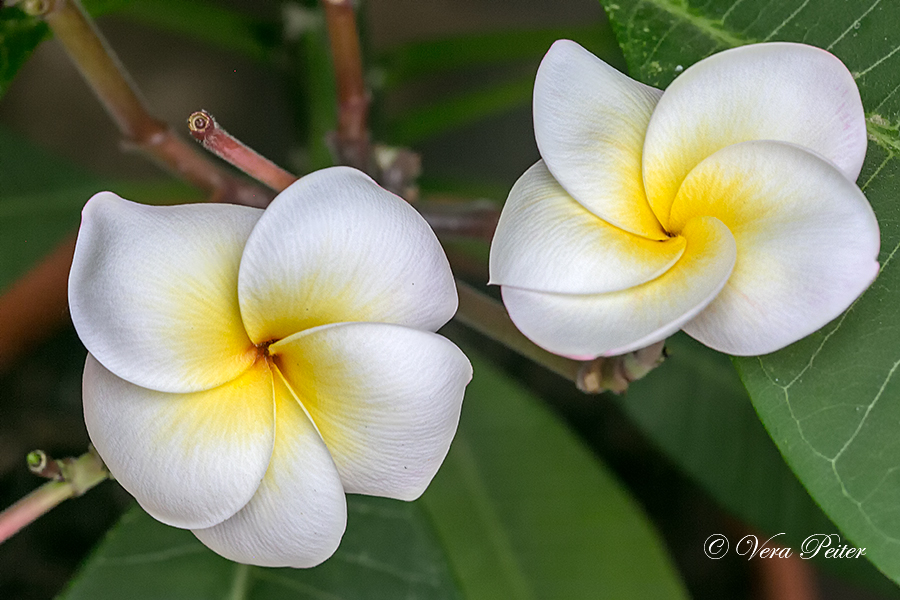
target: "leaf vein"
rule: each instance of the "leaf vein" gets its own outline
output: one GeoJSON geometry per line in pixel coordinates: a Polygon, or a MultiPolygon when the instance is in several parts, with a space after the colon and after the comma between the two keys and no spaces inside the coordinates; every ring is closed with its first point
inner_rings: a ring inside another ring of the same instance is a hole
{"type": "Polygon", "coordinates": [[[879,59],[867,68],[862,71],[853,75],[856,80],[861,78],[890,58],[897,53],[900,49],[900,45],[898,45],[885,55],[879,59]]]}
{"type": "Polygon", "coordinates": [[[837,453],[832,460],[834,464],[852,443],[861,431],[871,412],[881,397],[887,385],[900,365],[900,359],[894,363],[881,385],[873,400],[868,406],[865,412],[859,422],[856,429],[840,450],[837,453]]]}
{"type": "Polygon", "coordinates": [[[436,580],[434,574],[417,573],[405,571],[397,568],[389,564],[376,560],[366,553],[362,553],[352,554],[347,553],[335,555],[334,559],[343,562],[355,565],[391,576],[409,583],[423,583],[433,588],[440,588],[440,582],[436,580]]]}
{"type": "Polygon", "coordinates": [[[642,65],[641,70],[648,65],[648,64],[655,55],[666,38],[677,28],[680,23],[676,20],[674,20],[671,26],[664,34],[660,36],[657,42],[651,51],[647,56],[644,61],[642,65]]]}
{"type": "Polygon", "coordinates": [[[122,565],[126,566],[141,565],[163,562],[174,559],[195,554],[201,554],[207,552],[206,548],[197,544],[191,544],[177,546],[158,551],[115,557],[102,557],[98,558],[98,562],[104,565],[122,565]]]}
{"type": "Polygon", "coordinates": [[[278,574],[274,571],[265,569],[267,570],[261,570],[256,574],[256,578],[262,580],[275,584],[294,592],[300,592],[311,598],[318,600],[347,600],[342,596],[320,590],[308,584],[294,580],[278,574]]]}
{"type": "Polygon", "coordinates": [[[736,0],[721,17],[720,22],[723,24],[731,14],[738,6],[744,2],[744,0],[736,0]]]}
{"type": "Polygon", "coordinates": [[[830,50],[838,43],[851,31],[857,28],[861,21],[880,4],[881,0],[875,0],[873,4],[847,27],[837,38],[826,47],[826,50],[830,50]]]}
{"type": "Polygon", "coordinates": [[[803,0],[805,1],[774,29],[770,33],[763,41],[766,42],[770,40],[785,26],[789,23],[809,4],[809,0],[803,0]]]}
{"type": "Polygon", "coordinates": [[[643,2],[655,7],[660,10],[668,13],[676,18],[687,22],[709,38],[725,46],[734,47],[754,43],[755,40],[730,32],[723,28],[721,21],[696,14],[690,10],[687,4],[683,4],[669,0],[643,0],[643,2]]]}

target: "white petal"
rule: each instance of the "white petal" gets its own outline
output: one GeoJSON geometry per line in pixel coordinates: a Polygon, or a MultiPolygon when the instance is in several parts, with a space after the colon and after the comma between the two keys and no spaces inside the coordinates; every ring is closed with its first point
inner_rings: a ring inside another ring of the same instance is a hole
{"type": "Polygon", "coordinates": [[[284,383],[280,374],[275,375],[276,414],[275,447],[269,468],[257,492],[246,506],[230,519],[211,528],[194,530],[194,534],[206,545],[221,555],[238,562],[269,567],[312,567],[330,557],[338,547],[346,526],[346,500],[336,468],[322,439],[296,399],[284,383]]]}
{"type": "Polygon", "coordinates": [[[246,244],[239,279],[239,293],[242,317],[251,338],[258,343],[283,338],[299,331],[332,322],[355,321],[391,322],[434,331],[452,318],[457,306],[455,283],[442,248],[424,219],[404,201],[379,187],[363,173],[346,167],[334,167],[307,175],[281,193],[269,207],[246,244]]]}
{"type": "Polygon", "coordinates": [[[685,252],[675,266],[660,277],[647,283],[621,291],[595,295],[567,295],[536,292],[509,287],[501,288],[504,303],[513,321],[522,333],[538,345],[556,354],[587,359],[603,355],[623,354],[652,344],[672,334],[710,303],[725,283],[734,264],[735,256],[734,240],[725,226],[714,218],[703,217],[691,220],[682,232],[687,242],[685,252]]]}
{"type": "Polygon", "coordinates": [[[396,325],[372,323],[349,323],[322,327],[293,336],[270,347],[279,368],[319,429],[335,461],[346,491],[409,500],[417,498],[426,488],[445,457],[457,427],[465,387],[471,378],[472,368],[464,354],[453,344],[439,335],[396,325]]]}
{"type": "Polygon", "coordinates": [[[626,232],[605,222],[573,200],[552,177],[541,160],[520,178],[512,189],[502,212],[491,248],[490,263],[491,283],[539,291],[580,294],[609,292],[628,288],[654,279],[669,269],[684,252],[684,238],[669,238],[664,241],[652,240],[626,232]]]}
{"type": "Polygon", "coordinates": [[[652,112],[662,92],[635,81],[620,73],[575,43],[567,40],[556,41],[543,59],[536,78],[533,105],[535,136],[542,157],[553,175],[573,198],[602,219],[627,231],[654,239],[665,239],[665,235],[647,202],[641,180],[641,155],[645,132],[652,112]]]}
{"type": "Polygon", "coordinates": [[[657,215],[664,221],[680,184],[691,169],[712,153],[728,145],[751,140],[776,140],[790,142],[809,148],[835,163],[848,178],[855,180],[860,171],[867,145],[865,118],[858,90],[852,76],[837,58],[825,51],[811,46],[789,43],[769,43],[744,46],[716,54],[689,68],[668,87],[656,108],[647,130],[643,162],[643,177],[650,203],[657,215]]]}
{"type": "Polygon", "coordinates": [[[155,518],[167,524],[182,528],[205,527],[218,523],[234,514],[251,499],[266,471],[274,444],[274,415],[271,374],[262,360],[234,381],[210,390],[185,394],[169,394],[138,387],[115,376],[89,354],[85,369],[83,389],[85,421],[91,440],[116,480],[155,518]]]}
{"type": "Polygon", "coordinates": [[[186,392],[209,389],[233,379],[255,362],[256,351],[242,327],[237,299],[238,268],[244,244],[262,211],[245,207],[221,205],[146,206],[129,202],[107,192],[95,195],[85,207],[69,281],[69,305],[75,327],[84,345],[108,370],[135,384],[165,392],[186,392]]]}
{"type": "Polygon", "coordinates": [[[772,352],[812,333],[839,315],[867,288],[877,274],[880,237],[875,215],[861,191],[831,164],[797,146],[776,142],[749,142],[728,147],[709,157],[688,175],[672,207],[672,224],[675,228],[695,214],[713,215],[727,225],[736,239],[738,259],[727,285],[709,307],[683,329],[710,347],[732,354],[753,355],[772,352]]]}

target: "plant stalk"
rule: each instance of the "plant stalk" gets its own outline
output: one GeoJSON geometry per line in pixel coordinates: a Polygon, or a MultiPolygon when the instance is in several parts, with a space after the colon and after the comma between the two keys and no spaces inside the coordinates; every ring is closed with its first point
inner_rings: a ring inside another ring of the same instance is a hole
{"type": "Polygon", "coordinates": [[[368,113],[370,98],[365,84],[361,51],[355,13],[351,0],[322,0],[331,48],[337,91],[338,128],[335,134],[334,144],[338,163],[352,166],[373,175],[373,165],[368,128],[368,113]]]}
{"type": "Polygon", "coordinates": [[[256,185],[237,178],[222,169],[175,134],[167,124],[151,116],[131,79],[120,62],[78,0],[42,0],[38,2],[25,2],[23,9],[44,19],[123,135],[126,145],[140,150],[187,181],[210,194],[213,200],[262,207],[266,206],[273,195],[256,185]]]}
{"type": "Polygon", "coordinates": [[[52,462],[56,469],[48,469],[54,480],[48,482],[33,491],[2,512],[0,516],[0,543],[4,542],[23,528],[67,499],[81,495],[108,478],[109,473],[92,447],[88,452],[76,459],[70,458],[52,462]]]}
{"type": "Polygon", "coordinates": [[[193,112],[188,119],[188,123],[191,134],[204,148],[277,192],[281,191],[297,180],[297,177],[283,169],[247,146],[219,126],[213,116],[204,110],[193,112]]]}

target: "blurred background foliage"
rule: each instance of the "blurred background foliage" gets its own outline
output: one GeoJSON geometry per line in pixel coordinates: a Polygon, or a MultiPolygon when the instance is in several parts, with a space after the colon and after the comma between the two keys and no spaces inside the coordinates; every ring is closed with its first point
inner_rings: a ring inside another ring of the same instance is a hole
{"type": "MultiPolygon", "coordinates": [[[[472,355],[477,375],[467,394],[460,431],[447,462],[423,499],[413,504],[351,497],[349,531],[336,558],[311,571],[247,569],[220,559],[183,532],[157,524],[139,510],[115,483],[106,483],[81,498],[67,502],[0,547],[0,598],[34,600],[55,597],[79,571],[64,598],[404,598],[760,598],[764,581],[759,564],[733,555],[714,562],[702,554],[706,537],[722,532],[734,541],[751,532],[764,539],[784,531],[779,543],[796,548],[807,535],[837,531],[796,479],[765,432],[730,361],[681,335],[670,340],[668,361],[622,397],[581,395],[572,385],[453,322],[443,330],[472,355]]],[[[532,135],[530,104],[534,73],[544,52],[556,38],[574,39],[620,70],[627,66],[600,5],[592,0],[378,0],[361,6],[367,77],[373,96],[373,139],[411,147],[423,157],[422,196],[449,195],[502,202],[516,178],[539,157],[532,135]]],[[[178,0],[97,0],[86,3],[156,114],[179,129],[193,110],[206,109],[236,137],[298,175],[332,163],[323,136],[335,126],[333,78],[323,19],[313,2],[178,0]]],[[[170,203],[202,200],[196,191],[168,177],[140,155],[121,151],[120,136],[60,48],[41,25],[6,7],[0,22],[0,292],[77,227],[79,208],[93,192],[108,188],[137,201],[170,203]]],[[[0,378],[0,505],[8,505],[41,483],[24,469],[24,454],[38,446],[57,457],[82,453],[88,441],[81,417],[79,381],[85,352],[68,326],[5,369],[0,378]]],[[[866,561],[812,561],[819,599],[900,598],[895,586],[866,561]]],[[[486,243],[447,244],[466,266],[458,275],[480,286],[486,278],[486,243]]]]}

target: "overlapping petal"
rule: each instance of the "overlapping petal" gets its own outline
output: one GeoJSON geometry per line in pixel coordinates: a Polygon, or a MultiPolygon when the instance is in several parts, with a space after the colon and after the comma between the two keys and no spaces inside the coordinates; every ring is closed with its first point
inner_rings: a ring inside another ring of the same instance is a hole
{"type": "Polygon", "coordinates": [[[471,365],[463,353],[453,344],[437,334],[391,324],[367,323],[345,323],[325,326],[303,332],[271,345],[270,350],[290,386],[312,418],[331,452],[346,491],[409,500],[417,498],[425,489],[445,457],[457,427],[464,390],[472,375],[471,365]]]}
{"type": "Polygon", "coordinates": [[[340,478],[327,448],[311,421],[277,371],[274,376],[276,413],[275,446],[269,467],[256,493],[246,506],[228,520],[210,528],[194,530],[194,534],[206,545],[221,555],[238,562],[269,567],[312,567],[327,559],[338,547],[346,525],[346,502],[340,478]]]}
{"type": "Polygon", "coordinates": [[[662,92],[633,80],[612,68],[575,43],[566,39],[554,43],[542,62],[536,78],[533,104],[535,137],[543,159],[550,171],[570,195],[589,210],[609,223],[627,231],[653,239],[665,239],[666,235],[650,209],[641,182],[641,156],[645,133],[652,112],[662,92]]]}
{"type": "Polygon", "coordinates": [[[88,350],[109,370],[132,383],[164,392],[189,392],[212,388],[235,378],[255,361],[256,351],[243,329],[237,301],[238,268],[245,241],[262,213],[259,209],[227,205],[188,205],[173,207],[151,207],[128,202],[109,192],[96,195],[86,204],[69,280],[69,307],[77,332],[88,350]]]}
{"type": "Polygon", "coordinates": [[[684,254],[672,268],[657,279],[629,289],[605,294],[573,295],[536,292],[506,286],[502,288],[503,300],[515,325],[535,343],[555,353],[582,358],[621,354],[650,345],[675,332],[707,306],[725,285],[735,263],[736,249],[734,239],[726,226],[713,217],[698,217],[689,221],[680,232],[687,242],[684,254]]]}
{"type": "Polygon", "coordinates": [[[421,216],[401,199],[384,190],[359,171],[340,166],[308,174],[279,195],[263,215],[246,244],[240,270],[238,287],[241,312],[247,332],[255,343],[267,342],[327,323],[351,321],[389,322],[434,331],[452,318],[457,306],[456,290],[447,259],[433,232],[421,216]]]}
{"type": "Polygon", "coordinates": [[[520,178],[512,189],[501,216],[491,248],[490,263],[491,283],[539,291],[575,294],[593,294],[620,290],[644,283],[661,275],[677,261],[684,251],[684,238],[668,238],[664,241],[651,240],[625,231],[607,223],[573,200],[548,171],[543,161],[539,161],[520,178]]]}
{"type": "Polygon", "coordinates": [[[84,411],[89,434],[112,473],[151,515],[164,523],[193,530],[202,542],[229,559],[264,566],[311,567],[325,560],[337,549],[346,525],[345,490],[413,499],[424,491],[446,454],[458,422],[464,388],[471,377],[471,366],[456,345],[431,332],[447,322],[457,308],[456,288],[447,260],[431,228],[412,208],[356,170],[337,168],[307,176],[278,197],[267,212],[226,205],[150,207],[130,203],[110,193],[99,194],[87,204],[70,277],[70,298],[75,325],[90,351],[84,375],[84,411]],[[292,380],[290,384],[278,367],[282,363],[292,380]]]}
{"type": "Polygon", "coordinates": [[[231,517],[247,503],[256,491],[266,471],[273,450],[275,428],[272,376],[264,361],[259,361],[236,380],[213,389],[193,393],[169,394],[134,385],[116,376],[89,354],[85,368],[83,392],[85,420],[91,439],[112,474],[138,501],[147,512],[164,523],[185,528],[208,527],[231,517]]]}
{"type": "Polygon", "coordinates": [[[664,227],[670,206],[680,185],[691,169],[716,151],[729,145],[751,140],[777,140],[801,145],[833,161],[849,179],[855,180],[860,172],[867,145],[865,118],[858,90],[852,75],[838,59],[826,51],[808,45],[788,43],[767,43],[740,47],[715,54],[690,67],[670,85],[656,107],[647,129],[643,150],[643,178],[650,204],[664,227]]]}
{"type": "Polygon", "coordinates": [[[672,207],[670,226],[676,231],[695,214],[713,215],[724,223],[734,235],[737,247],[737,262],[727,284],[707,309],[683,329],[708,346],[735,355],[753,355],[771,352],[815,331],[840,314],[868,287],[878,273],[879,231],[875,216],[863,193],[833,165],[806,150],[786,143],[759,141],[728,146],[703,161],[686,178],[672,207]]]}
{"type": "Polygon", "coordinates": [[[681,327],[707,345],[734,354],[757,354],[775,351],[818,329],[845,310],[873,280],[878,270],[879,228],[871,208],[854,181],[860,172],[867,145],[865,116],[855,81],[844,65],[828,52],[801,44],[779,43],[753,45],[721,52],[690,67],[660,96],[621,76],[572,42],[557,42],[544,59],[535,84],[535,135],[549,174],[534,166],[517,184],[505,206],[491,250],[492,283],[499,284],[510,316],[522,332],[549,351],[577,358],[623,353],[656,342],[681,327]],[[648,204],[664,235],[687,241],[685,252],[674,266],[645,260],[651,249],[672,246],[618,236],[605,238],[592,220],[572,208],[569,198],[623,229],[655,238],[607,209],[619,206],[641,213],[648,204]],[[594,205],[589,198],[609,192],[613,198],[594,205]]]}

